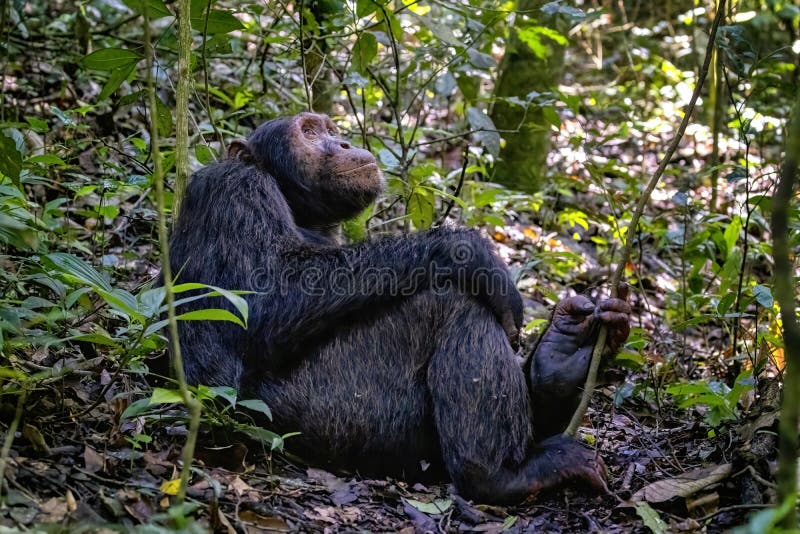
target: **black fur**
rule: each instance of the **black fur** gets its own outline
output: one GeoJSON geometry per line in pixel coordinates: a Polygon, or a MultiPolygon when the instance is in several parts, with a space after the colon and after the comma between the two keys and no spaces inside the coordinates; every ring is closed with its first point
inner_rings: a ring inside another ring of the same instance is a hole
{"type": "MultiPolygon", "coordinates": [[[[627,324],[626,303],[608,300],[595,315],[573,298],[562,303],[527,372],[522,372],[509,339],[521,322],[521,299],[507,270],[487,242],[471,230],[441,229],[347,246],[337,245],[334,225],[370,204],[382,188],[379,175],[372,173],[371,156],[328,133],[305,136],[305,124],[330,124],[327,117],[304,114],[268,122],[257,129],[235,156],[200,170],[192,179],[171,244],[171,259],[181,282],[201,282],[229,289],[258,291],[248,296],[250,319],[248,331],[228,322],[180,322],[180,335],[187,378],[194,383],[235,386],[242,395],[256,394],[272,408],[277,431],[301,431],[288,445],[315,460],[368,473],[423,477],[423,467],[431,464],[428,473],[446,472],[462,493],[487,501],[511,501],[575,476],[602,484],[601,464],[576,441],[553,435],[564,427],[571,413],[530,391],[560,392],[571,403],[587,370],[586,348],[592,344],[598,318],[623,331],[627,324]],[[542,413],[546,423],[539,428],[533,415],[542,413]]],[[[192,302],[178,310],[231,306],[219,297],[192,302]]]]}

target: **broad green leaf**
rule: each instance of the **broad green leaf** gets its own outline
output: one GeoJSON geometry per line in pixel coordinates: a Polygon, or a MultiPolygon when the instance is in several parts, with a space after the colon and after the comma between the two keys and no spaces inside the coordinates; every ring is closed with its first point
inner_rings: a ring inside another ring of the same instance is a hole
{"type": "Polygon", "coordinates": [[[490,154],[495,157],[499,156],[500,146],[500,136],[496,129],[495,125],[486,113],[480,109],[475,107],[469,107],[467,110],[467,119],[472,129],[477,131],[473,134],[477,140],[480,141],[490,154]]]}
{"type": "Polygon", "coordinates": [[[467,51],[467,53],[470,63],[477,68],[482,69],[489,69],[494,67],[497,65],[493,57],[487,54],[482,53],[470,48],[467,51]]]}
{"type": "Polygon", "coordinates": [[[434,203],[434,196],[429,190],[422,188],[418,188],[412,193],[407,206],[407,214],[410,218],[416,228],[420,230],[427,229],[432,225],[435,214],[434,203]]]}
{"type": "Polygon", "coordinates": [[[728,313],[732,304],[733,304],[736,298],[736,293],[731,292],[724,295],[720,300],[717,306],[717,311],[720,316],[723,316],[728,313]]]}
{"type": "Polygon", "coordinates": [[[173,403],[178,404],[183,404],[183,398],[178,390],[172,390],[161,388],[154,388],[148,403],[149,405],[173,403]]]}
{"type": "Polygon", "coordinates": [[[557,0],[544,4],[541,8],[542,13],[550,17],[560,15],[567,19],[571,24],[575,24],[584,20],[587,18],[585,12],[580,9],[562,4],[561,0],[557,0]]]}
{"type": "Polygon", "coordinates": [[[123,420],[138,416],[140,414],[146,411],[151,404],[150,399],[140,399],[130,404],[124,411],[121,416],[121,420],[123,420]]]}
{"type": "Polygon", "coordinates": [[[219,33],[226,33],[237,30],[243,29],[242,23],[230,12],[225,10],[213,9],[208,10],[209,0],[192,0],[191,5],[191,25],[194,30],[211,35],[219,33]]]}
{"type": "Polygon", "coordinates": [[[207,145],[201,144],[195,147],[195,155],[198,160],[201,164],[206,165],[213,163],[217,159],[217,155],[215,151],[207,145]]]}
{"type": "Polygon", "coordinates": [[[99,288],[94,289],[110,307],[126,314],[129,318],[141,323],[145,323],[145,318],[139,311],[138,303],[135,297],[130,293],[119,288],[115,288],[109,291],[99,288]]]}
{"type": "Polygon", "coordinates": [[[163,137],[168,137],[172,131],[173,120],[170,108],[164,104],[160,98],[156,98],[156,116],[159,134],[163,137]]]}
{"type": "Polygon", "coordinates": [[[252,438],[270,446],[272,450],[280,450],[283,446],[283,439],[280,435],[258,426],[243,424],[236,424],[235,426],[236,430],[242,432],[252,438]]]}
{"type": "Polygon", "coordinates": [[[64,341],[71,340],[78,341],[82,341],[98,345],[111,346],[109,347],[119,348],[120,346],[118,342],[106,334],[98,333],[93,333],[89,334],[86,334],[68,337],[64,339],[64,341]]]}
{"type": "Polygon", "coordinates": [[[0,173],[11,179],[15,185],[19,185],[20,173],[22,169],[22,156],[18,149],[15,140],[0,131],[0,173]]]}
{"type": "MultiPolygon", "coordinates": [[[[175,302],[176,306],[189,302],[208,297],[221,296],[225,298],[238,310],[246,326],[248,319],[248,305],[246,300],[239,296],[241,294],[252,294],[252,291],[233,291],[227,290],[214,286],[198,283],[187,283],[173,286],[173,293],[181,293],[187,291],[199,289],[212,289],[212,292],[202,295],[197,295],[179,300],[175,302]]],[[[162,306],[161,311],[166,311],[166,306],[162,306]]]]}
{"type": "Polygon", "coordinates": [[[140,15],[145,15],[145,11],[149,12],[149,16],[151,20],[155,20],[172,15],[162,0],[122,0],[125,5],[140,15]]]}
{"type": "Polygon", "coordinates": [[[734,217],[724,230],[724,239],[727,246],[727,250],[730,251],[735,247],[737,243],[742,230],[742,222],[740,217],[734,217]]]}
{"type": "Polygon", "coordinates": [[[98,101],[102,101],[111,96],[131,74],[132,74],[136,67],[136,63],[133,63],[113,69],[111,75],[104,86],[103,89],[98,97],[98,101]]]}
{"type": "Polygon", "coordinates": [[[165,288],[162,286],[141,291],[137,296],[139,303],[138,309],[142,315],[148,318],[156,317],[158,313],[165,296],[165,288]]]}
{"type": "Polygon", "coordinates": [[[352,56],[353,67],[360,72],[364,73],[377,54],[377,40],[374,34],[368,32],[364,32],[359,37],[353,47],[352,56]]]}
{"type": "Polygon", "coordinates": [[[272,416],[271,411],[266,403],[261,400],[257,399],[251,399],[249,400],[243,400],[238,402],[238,405],[249,409],[258,412],[262,413],[272,420],[272,416]]]}
{"type": "Polygon", "coordinates": [[[226,400],[232,406],[230,407],[235,407],[237,398],[237,390],[230,386],[213,386],[209,388],[214,394],[226,400]]]}
{"type": "Polygon", "coordinates": [[[157,332],[169,324],[169,320],[165,319],[164,320],[158,321],[149,325],[145,330],[143,336],[147,337],[157,332]]]}
{"type": "Polygon", "coordinates": [[[56,165],[63,166],[67,164],[59,157],[53,154],[42,154],[29,157],[27,160],[30,163],[34,163],[41,164],[45,166],[56,165]]]}
{"type": "Polygon", "coordinates": [[[97,271],[93,267],[77,256],[66,253],[56,252],[42,257],[43,263],[56,270],[83,283],[103,290],[110,293],[113,289],[107,280],[97,271]]]}
{"type": "Polygon", "coordinates": [[[637,514],[641,518],[644,525],[649,528],[653,534],[665,534],[669,531],[667,523],[663,521],[657,511],[652,508],[646,501],[636,502],[635,505],[637,514]]]}
{"type": "Polygon", "coordinates": [[[85,68],[102,71],[111,71],[119,68],[133,66],[143,58],[138,54],[128,49],[116,48],[104,48],[91,53],[83,58],[82,63],[85,68]]]}
{"type": "Polygon", "coordinates": [[[456,37],[450,27],[435,20],[433,16],[426,15],[424,16],[417,16],[438,40],[453,47],[461,48],[466,47],[464,43],[456,37]]]}
{"type": "Polygon", "coordinates": [[[212,308],[208,309],[198,310],[185,313],[177,316],[178,319],[187,321],[196,320],[229,321],[236,324],[246,329],[246,327],[242,320],[228,310],[212,308]]]}
{"type": "Polygon", "coordinates": [[[753,287],[753,293],[757,302],[763,307],[768,308],[772,308],[774,301],[773,296],[769,287],[762,285],[757,285],[753,287]]]}

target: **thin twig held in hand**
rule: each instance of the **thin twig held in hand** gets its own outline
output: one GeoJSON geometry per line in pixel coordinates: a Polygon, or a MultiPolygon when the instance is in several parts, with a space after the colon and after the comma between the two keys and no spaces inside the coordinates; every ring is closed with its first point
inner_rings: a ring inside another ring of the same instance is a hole
{"type": "MultiPolygon", "coordinates": [[[[684,116],[658,167],[643,192],[634,211],[626,236],[625,245],[621,254],[610,284],[612,297],[617,296],[617,288],[622,279],[626,266],[630,259],[636,235],[636,228],[653,191],[661,178],[678,147],[690,121],[705,80],[709,71],[717,30],[724,15],[725,0],[720,0],[715,17],[712,24],[703,64],[698,74],[698,78],[691,98],[684,111],[684,116]]],[[[568,435],[574,435],[583,420],[596,384],[597,376],[607,337],[607,328],[603,327],[600,331],[594,349],[588,373],[580,403],[564,433],[568,435]]]]}

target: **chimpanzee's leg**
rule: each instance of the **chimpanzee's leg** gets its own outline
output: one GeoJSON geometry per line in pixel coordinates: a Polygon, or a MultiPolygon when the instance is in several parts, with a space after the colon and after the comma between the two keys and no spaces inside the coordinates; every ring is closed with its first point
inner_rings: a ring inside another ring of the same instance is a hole
{"type": "Polygon", "coordinates": [[[428,383],[445,466],[460,493],[485,501],[502,502],[518,500],[543,489],[573,478],[583,478],[600,487],[604,485],[604,468],[593,452],[571,439],[559,436],[535,444],[531,397],[526,378],[502,329],[489,311],[474,300],[457,294],[440,297],[439,302],[443,307],[437,314],[441,322],[436,329],[436,348],[428,369],[428,383]]]}

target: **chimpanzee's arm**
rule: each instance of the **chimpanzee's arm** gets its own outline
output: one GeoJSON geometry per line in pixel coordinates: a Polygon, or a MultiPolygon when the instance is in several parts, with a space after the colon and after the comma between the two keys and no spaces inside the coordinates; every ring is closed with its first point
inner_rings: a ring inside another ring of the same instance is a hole
{"type": "Polygon", "coordinates": [[[261,318],[256,335],[252,336],[253,350],[269,352],[270,358],[295,352],[296,347],[322,333],[337,328],[343,317],[354,312],[369,312],[370,307],[412,295],[422,290],[454,288],[477,297],[493,310],[509,335],[515,335],[522,319],[522,301],[507,268],[493,253],[489,244],[474,231],[439,229],[428,232],[399,237],[388,237],[348,247],[295,247],[281,254],[283,261],[253,280],[252,288],[260,294],[254,302],[254,317],[261,318]]]}

